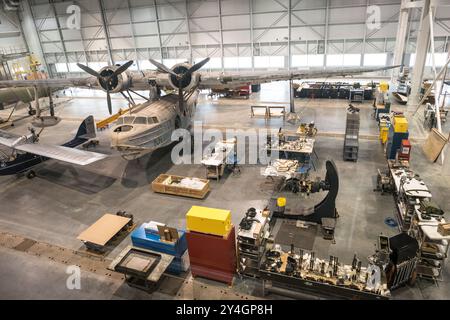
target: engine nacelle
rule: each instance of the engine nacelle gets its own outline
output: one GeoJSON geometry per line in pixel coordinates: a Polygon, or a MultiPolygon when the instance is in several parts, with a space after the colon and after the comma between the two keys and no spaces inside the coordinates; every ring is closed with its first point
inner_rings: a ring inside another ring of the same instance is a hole
{"type": "MultiPolygon", "coordinates": [[[[185,91],[189,91],[197,86],[200,81],[200,74],[195,72],[190,75],[188,75],[181,80],[174,75],[169,74],[168,77],[169,84],[174,90],[178,90],[180,88],[185,91]]],[[[172,71],[176,73],[181,75],[187,72],[192,65],[185,63],[180,63],[172,67],[172,71]]]]}
{"type": "Polygon", "coordinates": [[[102,68],[99,73],[102,77],[97,81],[99,86],[105,91],[109,89],[110,93],[119,93],[128,89],[131,87],[131,79],[130,75],[126,72],[121,73],[120,75],[111,77],[107,83],[104,79],[112,75],[119,66],[107,66],[102,68]]]}

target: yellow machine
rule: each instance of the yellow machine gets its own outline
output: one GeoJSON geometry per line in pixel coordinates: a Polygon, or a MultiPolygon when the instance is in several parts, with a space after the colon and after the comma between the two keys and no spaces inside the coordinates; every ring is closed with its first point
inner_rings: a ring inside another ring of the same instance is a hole
{"type": "Polygon", "coordinates": [[[232,228],[231,218],[231,214],[230,210],[226,210],[197,206],[193,206],[186,215],[186,227],[188,231],[198,232],[220,236],[226,236],[232,228]]]}
{"type": "Polygon", "coordinates": [[[386,82],[381,82],[379,85],[379,90],[384,93],[388,91],[389,89],[389,84],[386,82]]]}

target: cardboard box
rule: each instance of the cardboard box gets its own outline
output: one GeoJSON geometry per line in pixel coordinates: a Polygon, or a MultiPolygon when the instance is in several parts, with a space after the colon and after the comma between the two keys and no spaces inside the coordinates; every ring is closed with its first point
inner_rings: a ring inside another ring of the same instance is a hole
{"type": "Polygon", "coordinates": [[[449,236],[450,234],[450,223],[447,223],[443,224],[439,224],[438,227],[438,232],[443,236],[449,236]]]}

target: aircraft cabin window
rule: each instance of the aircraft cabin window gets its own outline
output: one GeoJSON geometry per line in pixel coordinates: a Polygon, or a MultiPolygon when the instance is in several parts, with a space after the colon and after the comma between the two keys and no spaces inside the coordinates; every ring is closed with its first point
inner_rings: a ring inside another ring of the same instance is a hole
{"type": "Polygon", "coordinates": [[[159,122],[157,117],[148,117],[148,123],[151,124],[155,124],[159,122]]]}
{"type": "Polygon", "coordinates": [[[145,117],[136,117],[133,123],[134,124],[147,124],[147,118],[145,117]]]}
{"type": "Polygon", "coordinates": [[[132,124],[135,118],[136,117],[124,117],[123,120],[124,118],[124,123],[127,124],[132,124]]]}

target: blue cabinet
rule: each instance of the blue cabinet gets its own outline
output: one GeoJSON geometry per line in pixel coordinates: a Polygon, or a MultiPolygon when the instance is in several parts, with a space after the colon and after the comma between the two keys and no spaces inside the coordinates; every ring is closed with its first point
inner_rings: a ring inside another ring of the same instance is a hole
{"type": "Polygon", "coordinates": [[[388,139],[386,146],[386,155],[387,159],[395,159],[398,149],[400,149],[402,140],[404,139],[408,139],[409,135],[408,131],[407,133],[394,132],[394,126],[390,126],[389,130],[388,139]]]}
{"type": "Polygon", "coordinates": [[[183,261],[187,258],[187,254],[185,255],[187,248],[187,243],[186,239],[185,232],[181,230],[178,231],[179,239],[175,242],[169,242],[161,241],[159,235],[155,234],[146,234],[144,227],[144,224],[140,225],[131,235],[132,244],[137,247],[154,251],[168,254],[174,256],[174,259],[167,269],[167,271],[178,274],[185,271],[186,267],[184,266],[187,262],[183,261]]]}

